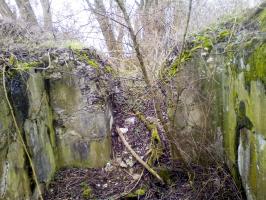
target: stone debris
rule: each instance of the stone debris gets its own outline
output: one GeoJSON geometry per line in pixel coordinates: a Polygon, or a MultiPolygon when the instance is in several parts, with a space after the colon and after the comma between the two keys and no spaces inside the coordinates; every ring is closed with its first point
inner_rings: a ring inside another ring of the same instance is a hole
{"type": "Polygon", "coordinates": [[[129,166],[123,161],[121,161],[119,165],[121,166],[119,167],[126,168],[129,166]]]}
{"type": "Polygon", "coordinates": [[[120,128],[121,132],[124,134],[128,132],[128,128],[120,128]]]}
{"type": "Polygon", "coordinates": [[[130,117],[125,120],[125,124],[131,126],[129,125],[134,125],[136,121],[136,118],[134,117],[130,117]]]}

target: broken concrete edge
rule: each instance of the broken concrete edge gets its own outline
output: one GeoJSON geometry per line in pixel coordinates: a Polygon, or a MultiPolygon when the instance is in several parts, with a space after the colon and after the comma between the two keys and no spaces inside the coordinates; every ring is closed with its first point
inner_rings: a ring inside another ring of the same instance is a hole
{"type": "MultiPolygon", "coordinates": [[[[23,132],[28,149],[32,157],[36,169],[39,182],[47,186],[58,169],[65,167],[102,167],[110,160],[111,152],[111,144],[110,133],[113,121],[112,116],[111,106],[108,100],[110,93],[112,72],[109,65],[107,71],[105,64],[95,53],[88,52],[87,49],[73,52],[72,50],[58,50],[54,49],[52,54],[53,58],[47,58],[49,62],[39,61],[37,56],[31,56],[26,59],[19,54],[14,53],[8,55],[4,54],[4,62],[10,65],[9,77],[6,81],[9,87],[9,95],[13,105],[20,127],[23,132]]],[[[1,139],[0,138],[1,169],[0,192],[1,198],[10,199],[16,199],[21,198],[25,199],[34,198],[34,186],[31,182],[31,170],[28,166],[26,157],[22,148],[17,139],[8,108],[4,99],[1,99],[0,125],[1,139]]],[[[2,97],[3,93],[2,84],[0,84],[0,92],[2,97]]]]}
{"type": "MultiPolygon", "coordinates": [[[[266,50],[265,25],[266,2],[256,10],[246,16],[217,25],[215,29],[208,29],[197,35],[193,36],[194,40],[188,42],[189,49],[186,51],[187,61],[182,64],[177,60],[176,62],[172,58],[170,68],[174,69],[177,77],[185,71],[191,73],[191,68],[194,68],[194,73],[198,79],[205,77],[208,85],[212,83],[214,87],[206,92],[206,87],[199,87],[202,95],[210,96],[211,93],[215,93],[213,104],[207,105],[212,107],[212,111],[210,114],[210,119],[213,137],[220,132],[222,133],[223,153],[225,161],[235,179],[237,185],[245,191],[246,199],[253,200],[262,200],[266,198],[265,190],[266,186],[266,127],[264,122],[266,118],[265,112],[266,104],[266,50]],[[178,72],[175,64],[181,67],[178,72]],[[211,79],[207,77],[211,74],[211,79]]],[[[180,118],[176,119],[176,124],[181,126],[184,120],[181,116],[180,118]]],[[[188,99],[183,99],[185,103],[193,97],[191,94],[188,99]]],[[[200,123],[201,119],[193,119],[200,123]]],[[[198,148],[190,146],[190,150],[198,148]]],[[[195,101],[197,106],[201,104],[195,101]]]]}

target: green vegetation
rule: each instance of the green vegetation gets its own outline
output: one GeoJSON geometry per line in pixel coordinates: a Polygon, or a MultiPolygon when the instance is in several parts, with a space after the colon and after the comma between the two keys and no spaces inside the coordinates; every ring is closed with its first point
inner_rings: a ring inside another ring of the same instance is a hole
{"type": "Polygon", "coordinates": [[[81,183],[82,191],[82,196],[87,199],[90,198],[92,198],[93,195],[93,191],[89,185],[84,182],[81,183]]]}
{"type": "Polygon", "coordinates": [[[262,81],[265,86],[266,86],[266,48],[266,44],[263,44],[255,49],[251,56],[249,57],[248,61],[249,69],[246,69],[244,73],[245,73],[245,78],[246,84],[250,84],[251,81],[255,81],[258,80],[262,81]]]}
{"type": "Polygon", "coordinates": [[[28,70],[32,68],[41,67],[43,66],[43,63],[38,61],[32,61],[30,62],[18,62],[16,66],[16,69],[21,70],[28,70]]]}
{"type": "Polygon", "coordinates": [[[12,53],[9,59],[9,64],[11,65],[17,70],[25,71],[30,69],[32,68],[41,67],[43,66],[43,62],[41,61],[27,61],[29,62],[23,61],[18,61],[15,55],[13,54],[12,53]]]}
{"type": "Polygon", "coordinates": [[[146,189],[144,188],[140,188],[136,190],[135,191],[130,193],[125,196],[128,198],[134,198],[139,197],[145,195],[146,191],[146,189]]]}
{"type": "Polygon", "coordinates": [[[96,69],[100,68],[99,67],[99,64],[94,60],[96,59],[91,59],[87,53],[79,50],[74,50],[75,54],[76,56],[77,54],[78,59],[81,61],[85,62],[89,65],[96,69]]]}
{"type": "Polygon", "coordinates": [[[260,13],[258,18],[261,30],[264,31],[266,30],[266,9],[265,9],[260,13]]]}
{"type": "MultiPolygon", "coordinates": [[[[171,65],[169,68],[168,73],[170,76],[174,76],[182,67],[183,65],[192,59],[194,54],[196,53],[200,50],[204,51],[206,55],[207,56],[212,50],[215,44],[219,43],[220,42],[224,42],[228,41],[230,37],[234,36],[234,33],[233,33],[228,29],[225,26],[224,30],[222,26],[222,30],[221,28],[217,29],[213,29],[207,28],[204,32],[197,34],[192,35],[193,40],[190,38],[191,41],[187,43],[185,50],[179,55],[171,65]]],[[[233,26],[233,24],[230,25],[233,26]]],[[[229,45],[231,44],[226,44],[229,45]]]]}
{"type": "Polygon", "coordinates": [[[114,74],[115,72],[113,68],[111,66],[107,65],[106,65],[104,69],[105,72],[110,74],[114,74]]]}

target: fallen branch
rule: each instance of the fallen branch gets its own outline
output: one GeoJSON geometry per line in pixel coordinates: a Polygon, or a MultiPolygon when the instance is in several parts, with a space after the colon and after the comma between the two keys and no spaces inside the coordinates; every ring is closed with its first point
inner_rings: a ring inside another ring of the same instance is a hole
{"type": "Polygon", "coordinates": [[[117,132],[126,148],[127,148],[134,158],[141,164],[154,176],[162,183],[164,184],[164,182],[162,178],[158,175],[156,171],[155,171],[144,161],[143,161],[131,147],[126,140],[123,134],[118,126],[116,126],[116,128],[117,132]]]}

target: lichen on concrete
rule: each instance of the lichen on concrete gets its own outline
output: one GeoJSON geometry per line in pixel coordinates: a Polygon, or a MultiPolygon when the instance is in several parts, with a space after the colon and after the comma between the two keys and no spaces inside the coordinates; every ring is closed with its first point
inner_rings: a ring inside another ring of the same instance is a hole
{"type": "MultiPolygon", "coordinates": [[[[62,167],[102,167],[110,160],[111,145],[110,134],[112,123],[112,115],[108,100],[109,91],[108,83],[110,76],[106,74],[104,65],[100,64],[95,67],[94,63],[102,62],[95,52],[88,50],[80,50],[80,54],[86,55],[91,61],[80,60],[76,57],[72,55],[72,50],[60,50],[54,49],[50,54],[51,56],[49,69],[47,63],[43,61],[44,56],[40,56],[38,61],[35,56],[32,61],[29,55],[28,61],[12,54],[9,60],[13,68],[9,69],[6,74],[7,90],[11,102],[14,108],[17,120],[35,168],[38,180],[45,186],[49,184],[53,177],[55,172],[62,167]]],[[[21,144],[17,138],[17,134],[14,128],[9,108],[5,99],[1,97],[0,102],[0,198],[9,199],[30,199],[36,190],[32,180],[31,169],[27,158],[21,144]]],[[[2,80],[0,77],[0,97],[4,96],[4,90],[2,84],[2,80]]]]}
{"type": "MultiPolygon", "coordinates": [[[[170,67],[176,68],[177,62],[180,70],[175,70],[175,76],[178,81],[176,84],[178,88],[183,80],[180,76],[186,72],[190,71],[200,77],[204,77],[208,80],[207,84],[210,86],[212,81],[217,82],[216,86],[206,92],[206,88],[202,83],[201,94],[210,97],[215,92],[215,104],[212,104],[211,121],[216,121],[213,126],[208,126],[216,130],[221,129],[223,137],[223,147],[225,160],[230,170],[236,181],[237,185],[245,191],[247,199],[262,200],[266,199],[265,184],[266,186],[266,125],[265,121],[266,117],[266,41],[265,35],[266,17],[266,2],[258,8],[244,15],[229,21],[221,23],[198,34],[192,35],[186,45],[186,52],[190,52],[189,59],[184,62],[181,67],[179,56],[172,60],[170,67]],[[194,65],[194,71],[189,68],[194,65]]],[[[188,125],[184,120],[182,105],[175,123],[184,129],[188,125]]],[[[189,93],[184,102],[190,102],[194,94],[189,93]]],[[[195,118],[191,120],[200,123],[203,117],[195,118]]],[[[186,105],[187,113],[195,107],[186,105]]],[[[194,80],[191,74],[190,82],[194,80]]],[[[182,140],[188,136],[182,135],[182,140]]],[[[200,105],[199,101],[194,104],[200,105]]],[[[196,88],[200,88],[197,84],[196,88]]]]}
{"type": "MultiPolygon", "coordinates": [[[[223,86],[223,105],[224,109],[223,113],[224,119],[223,127],[224,145],[227,160],[232,172],[239,175],[237,178],[241,179],[243,188],[244,188],[248,199],[256,199],[260,200],[265,199],[266,195],[264,190],[266,182],[265,169],[265,152],[266,126],[264,122],[266,117],[265,113],[266,103],[265,89],[266,77],[266,54],[265,37],[261,36],[260,32],[262,27],[261,27],[253,34],[258,36],[254,39],[250,39],[248,35],[243,32],[237,33],[247,39],[243,39],[247,43],[239,43],[234,54],[228,53],[229,58],[228,66],[224,72],[223,86]],[[244,113],[242,112],[244,107],[244,113]]],[[[261,11],[259,15],[255,15],[252,19],[257,21],[262,26],[265,26],[261,20],[265,11],[261,11]]]]}

